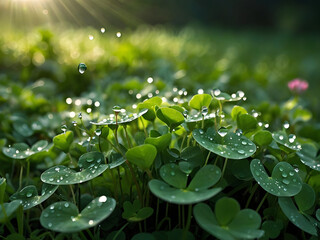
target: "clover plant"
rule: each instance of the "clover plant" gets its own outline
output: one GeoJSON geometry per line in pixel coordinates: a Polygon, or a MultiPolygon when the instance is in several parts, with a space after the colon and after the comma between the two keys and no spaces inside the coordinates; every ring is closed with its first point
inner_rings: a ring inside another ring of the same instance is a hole
{"type": "MultiPolygon", "coordinates": [[[[32,239],[184,239],[220,239],[225,240],[248,239],[286,239],[287,233],[295,233],[298,239],[313,239],[318,236],[320,223],[319,204],[319,143],[309,138],[299,136],[299,121],[269,127],[264,121],[264,114],[270,117],[272,113],[268,109],[252,111],[250,105],[242,103],[247,99],[242,91],[229,94],[218,89],[189,96],[182,91],[179,99],[171,101],[169,92],[163,97],[147,95],[142,91],[136,96],[144,99],[133,106],[118,106],[101,108],[100,112],[77,113],[79,102],[75,104],[71,118],[61,115],[61,127],[56,126],[52,135],[42,133],[46,130],[31,130],[27,121],[13,121],[12,130],[22,135],[18,142],[11,138],[1,140],[2,151],[0,160],[4,167],[1,172],[0,187],[0,234],[12,237],[34,236],[32,239]]],[[[285,104],[278,121],[295,116],[285,104]]],[[[88,73],[87,66],[83,62],[78,67],[83,77],[88,73]]],[[[98,106],[105,103],[86,100],[86,104],[98,106]]],[[[66,99],[67,105],[71,105],[72,99],[66,99]]]]}

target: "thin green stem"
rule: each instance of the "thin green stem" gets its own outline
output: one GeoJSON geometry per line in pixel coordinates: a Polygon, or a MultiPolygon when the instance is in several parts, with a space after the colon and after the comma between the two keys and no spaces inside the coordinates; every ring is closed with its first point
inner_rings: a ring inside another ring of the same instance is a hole
{"type": "Polygon", "coordinates": [[[152,173],[151,173],[150,169],[147,169],[145,170],[147,174],[151,181],[152,178],[153,179],[152,173]]]}
{"type": "Polygon", "coordinates": [[[127,127],[125,125],[124,129],[125,135],[128,143],[128,147],[131,148],[132,148],[132,145],[127,131],[127,127]]]}
{"type": "Polygon", "coordinates": [[[156,229],[158,224],[159,210],[159,198],[157,198],[157,203],[156,212],[155,227],[156,229]]]}
{"type": "Polygon", "coordinates": [[[185,209],[183,205],[182,206],[182,228],[186,227],[185,226],[185,209]]]}
{"type": "Polygon", "coordinates": [[[143,201],[141,189],[139,183],[138,183],[133,169],[129,161],[127,160],[126,159],[126,164],[127,164],[130,170],[132,177],[133,180],[136,186],[138,195],[141,202],[143,201]]]}
{"type": "Polygon", "coordinates": [[[71,192],[74,204],[75,203],[76,205],[76,200],[74,192],[72,185],[69,185],[71,192]]]}
{"type": "Polygon", "coordinates": [[[23,172],[23,165],[21,164],[20,172],[19,181],[19,186],[18,191],[20,191],[22,187],[23,172]]]}
{"type": "Polygon", "coordinates": [[[268,192],[266,192],[266,193],[258,206],[256,210],[256,212],[260,212],[259,211],[262,206],[268,195],[268,192]]]}
{"type": "Polygon", "coordinates": [[[181,206],[179,203],[178,208],[178,226],[181,227],[181,222],[182,218],[181,213],[181,206]]]}
{"type": "Polygon", "coordinates": [[[118,174],[118,178],[120,191],[121,197],[123,197],[123,192],[121,180],[120,172],[120,168],[118,166],[117,170],[118,174]]]}
{"type": "Polygon", "coordinates": [[[143,232],[142,228],[141,221],[137,224],[139,225],[139,230],[141,234],[143,232]]]}
{"type": "Polygon", "coordinates": [[[31,160],[27,159],[27,168],[26,179],[26,183],[27,185],[29,181],[30,169],[30,161],[31,160]]]}
{"type": "Polygon", "coordinates": [[[180,146],[180,153],[182,151],[185,140],[187,136],[187,134],[184,134],[184,138],[183,136],[182,142],[180,146]]]}
{"type": "Polygon", "coordinates": [[[120,228],[114,236],[112,240],[116,240],[118,236],[124,229],[129,223],[130,222],[127,223],[120,228]]]}
{"type": "Polygon", "coordinates": [[[94,239],[94,237],[90,230],[88,229],[86,229],[86,231],[90,237],[90,239],[94,239]]]}
{"type": "Polygon", "coordinates": [[[258,186],[257,182],[252,189],[251,193],[246,203],[245,208],[248,208],[251,201],[254,195],[254,194],[256,191],[258,187],[258,186]]]}
{"type": "Polygon", "coordinates": [[[211,152],[209,150],[209,152],[206,159],[204,166],[206,166],[208,162],[211,152]]]}
{"type": "Polygon", "coordinates": [[[144,122],[142,118],[140,118],[143,128],[144,132],[146,137],[148,137],[148,135],[144,122]]]}
{"type": "Polygon", "coordinates": [[[187,143],[187,147],[189,147],[190,146],[190,142],[192,138],[192,133],[190,133],[188,137],[187,143]]]}
{"type": "Polygon", "coordinates": [[[192,205],[191,203],[188,207],[188,213],[187,222],[186,226],[184,230],[183,237],[182,239],[187,239],[187,232],[189,231],[191,223],[192,209],[192,205]]]}
{"type": "Polygon", "coordinates": [[[223,178],[227,164],[228,160],[228,158],[226,158],[223,166],[221,177],[221,180],[223,178]]]}

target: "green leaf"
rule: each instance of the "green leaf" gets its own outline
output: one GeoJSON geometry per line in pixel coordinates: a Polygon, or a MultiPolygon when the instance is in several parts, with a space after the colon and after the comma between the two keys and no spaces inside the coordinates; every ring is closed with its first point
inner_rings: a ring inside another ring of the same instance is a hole
{"type": "Polygon", "coordinates": [[[67,131],[67,132],[60,134],[54,137],[53,140],[54,146],[59,149],[66,153],[69,151],[69,148],[72,142],[73,142],[74,134],[72,131],[67,131]]]}
{"type": "Polygon", "coordinates": [[[0,223],[5,223],[9,220],[10,220],[13,215],[19,207],[20,206],[20,202],[19,200],[15,200],[9,203],[5,203],[1,205],[0,206],[0,223]]]}
{"type": "Polygon", "coordinates": [[[133,240],[156,240],[156,239],[152,234],[148,233],[139,233],[135,235],[130,239],[133,240]]]}
{"type": "Polygon", "coordinates": [[[105,171],[108,167],[104,162],[104,155],[99,152],[89,152],[82,155],[79,160],[78,164],[82,171],[77,172],[70,168],[62,165],[56,166],[51,168],[47,170],[41,174],[41,181],[49,184],[56,185],[66,185],[86,182],[98,176],[105,171]]]}
{"type": "Polygon", "coordinates": [[[52,185],[51,185],[44,183],[42,187],[41,195],[39,197],[38,194],[37,189],[34,185],[27,186],[20,191],[10,196],[10,200],[20,200],[20,202],[23,206],[24,210],[30,209],[31,208],[40,204],[46,200],[57,190],[58,186],[52,185]]]}
{"type": "Polygon", "coordinates": [[[12,145],[12,147],[4,147],[3,150],[4,155],[14,159],[25,159],[35,154],[45,150],[48,144],[48,142],[44,140],[41,140],[37,142],[30,148],[27,144],[23,143],[17,143],[12,145]]]}
{"type": "Polygon", "coordinates": [[[289,197],[297,195],[301,191],[302,185],[302,181],[299,175],[289,163],[285,162],[279,162],[273,169],[271,177],[269,177],[262,163],[257,159],[251,160],[250,168],[253,176],[259,185],[266,191],[273,195],[280,197],[289,197]]]}
{"type": "MultiPolygon", "coordinates": [[[[317,235],[317,231],[315,227],[305,216],[301,214],[294,204],[291,198],[284,197],[280,197],[279,199],[278,197],[278,202],[282,211],[286,215],[289,220],[289,221],[302,230],[310,234],[315,236],[317,235]]],[[[311,218],[310,215],[309,218],[311,218]]]]}
{"type": "Polygon", "coordinates": [[[305,183],[303,183],[301,191],[296,195],[294,197],[300,211],[303,212],[304,212],[310,209],[314,205],[316,198],[315,192],[312,187],[305,183]]]}
{"type": "Polygon", "coordinates": [[[188,175],[180,170],[179,166],[173,163],[163,165],[160,169],[160,175],[163,180],[170,185],[177,188],[181,188],[182,189],[186,187],[188,175]]]}
{"type": "Polygon", "coordinates": [[[204,106],[208,108],[211,102],[212,98],[212,96],[208,94],[196,94],[198,95],[194,95],[189,102],[188,106],[189,105],[192,108],[197,110],[201,110],[204,106]]]}
{"type": "Polygon", "coordinates": [[[296,141],[296,136],[292,134],[291,134],[288,136],[285,131],[278,131],[278,132],[271,134],[273,135],[273,139],[279,144],[286,147],[287,148],[293,150],[299,150],[301,149],[301,145],[296,141]]]}
{"type": "Polygon", "coordinates": [[[126,112],[124,113],[120,112],[117,117],[117,120],[114,114],[110,114],[109,116],[104,116],[101,121],[95,122],[91,121],[90,123],[94,125],[103,126],[107,125],[111,128],[112,127],[116,127],[116,125],[123,125],[128,124],[134,121],[140,117],[147,113],[147,111],[149,110],[146,109],[142,110],[138,113],[132,113],[126,112]]]}
{"type": "Polygon", "coordinates": [[[231,116],[234,121],[237,121],[238,117],[238,115],[244,114],[248,114],[247,113],[246,109],[240,106],[236,106],[238,105],[234,106],[231,112],[231,116]]]}
{"type": "Polygon", "coordinates": [[[127,160],[132,163],[138,166],[140,169],[145,170],[149,169],[153,163],[157,154],[157,150],[153,145],[149,144],[146,144],[138,146],[132,148],[127,151],[126,156],[127,160]]]}
{"type": "Polygon", "coordinates": [[[204,190],[211,187],[217,183],[220,180],[221,176],[221,172],[220,168],[214,165],[206,165],[198,170],[197,172],[188,186],[187,190],[195,191],[199,191],[204,190]]]}
{"type": "Polygon", "coordinates": [[[283,225],[281,221],[280,220],[276,221],[268,220],[264,222],[263,223],[261,228],[265,231],[265,235],[267,238],[276,239],[280,234],[283,227],[283,225]]]}
{"type": "Polygon", "coordinates": [[[205,158],[204,160],[203,154],[199,146],[191,146],[182,150],[181,154],[180,156],[183,161],[180,161],[179,164],[180,169],[184,172],[188,174],[190,174],[194,168],[204,165],[205,158]]]}
{"type": "Polygon", "coordinates": [[[190,191],[183,189],[174,188],[170,186],[166,183],[156,179],[154,179],[148,182],[150,190],[154,195],[163,200],[170,203],[186,205],[187,204],[193,204],[199,202],[204,201],[218,194],[222,189],[220,188],[214,188],[196,192],[194,191],[190,191]]]}
{"type": "Polygon", "coordinates": [[[41,213],[40,220],[41,225],[45,228],[53,231],[60,232],[76,232],[93,227],[97,225],[111,214],[115,208],[116,202],[113,198],[102,196],[94,199],[79,213],[77,206],[72,203],[63,201],[64,202],[57,202],[49,206],[41,213]]]}
{"type": "Polygon", "coordinates": [[[168,133],[158,137],[149,137],[145,139],[145,143],[148,144],[154,145],[157,149],[159,153],[160,152],[166,148],[170,145],[172,136],[171,133],[168,133]]]}
{"type": "Polygon", "coordinates": [[[218,219],[217,212],[213,213],[211,209],[207,204],[201,203],[197,204],[194,208],[194,216],[199,226],[209,233],[213,236],[219,239],[229,240],[244,239],[253,239],[263,237],[264,231],[257,229],[260,227],[261,219],[258,213],[250,209],[240,210],[239,205],[236,200],[230,200],[230,198],[223,198],[218,200],[215,207],[215,212],[216,210],[220,211],[218,214],[221,222],[222,221],[223,225],[220,225],[217,219],[218,219]],[[227,215],[225,216],[217,204],[227,211],[227,215]],[[229,225],[225,225],[228,221],[229,225]],[[229,210],[228,205],[230,208],[229,210]]]}
{"type": "Polygon", "coordinates": [[[7,186],[6,181],[6,179],[4,178],[0,178],[0,204],[3,204],[4,200],[5,193],[6,189],[6,184],[7,186]]]}
{"type": "Polygon", "coordinates": [[[162,121],[167,124],[171,131],[177,127],[184,122],[184,116],[178,111],[172,108],[164,107],[160,108],[156,111],[156,113],[157,117],[162,121]]]}
{"type": "Polygon", "coordinates": [[[246,181],[251,179],[252,177],[251,171],[250,168],[250,164],[248,160],[246,159],[241,159],[243,160],[239,160],[233,161],[231,165],[230,166],[231,171],[234,176],[240,180],[244,180],[246,181]]]}
{"type": "Polygon", "coordinates": [[[265,146],[269,145],[272,141],[272,135],[269,131],[265,130],[261,130],[257,132],[254,136],[254,142],[258,144],[260,146],[265,146]]]}
{"type": "Polygon", "coordinates": [[[220,198],[216,203],[215,208],[215,212],[217,221],[220,225],[221,226],[227,226],[233,220],[240,210],[240,206],[238,202],[234,199],[233,198],[223,197],[224,198],[220,198]]]}
{"type": "Polygon", "coordinates": [[[303,144],[301,150],[295,153],[300,157],[301,162],[305,165],[315,170],[320,171],[320,154],[318,157],[317,154],[317,148],[310,144],[303,144]]]}
{"type": "Polygon", "coordinates": [[[160,97],[156,96],[149,99],[144,100],[143,102],[138,104],[138,109],[140,110],[144,109],[148,109],[147,113],[143,115],[143,118],[147,119],[145,120],[154,121],[156,117],[156,116],[154,108],[156,106],[160,106],[162,102],[162,99],[160,97]]]}
{"type": "Polygon", "coordinates": [[[220,135],[220,134],[216,132],[214,128],[208,128],[206,132],[201,129],[195,129],[193,132],[193,136],[196,141],[203,147],[212,152],[220,156],[231,159],[242,159],[247,158],[254,154],[256,150],[256,146],[247,138],[245,136],[241,135],[231,132],[224,133],[220,135]]]}
{"type": "Polygon", "coordinates": [[[21,135],[25,137],[29,137],[33,135],[34,132],[30,126],[29,128],[29,125],[23,120],[18,120],[13,123],[13,128],[21,135]]]}
{"type": "Polygon", "coordinates": [[[237,125],[238,129],[242,129],[244,133],[245,132],[248,132],[256,129],[257,127],[257,122],[256,118],[249,114],[239,114],[237,118],[237,125]]]}

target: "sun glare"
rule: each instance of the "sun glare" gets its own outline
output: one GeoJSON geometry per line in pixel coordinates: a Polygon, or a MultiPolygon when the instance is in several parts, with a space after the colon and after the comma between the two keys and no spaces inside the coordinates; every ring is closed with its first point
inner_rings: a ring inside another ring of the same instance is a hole
{"type": "Polygon", "coordinates": [[[14,27],[22,27],[64,23],[67,22],[80,27],[91,25],[102,26],[100,25],[112,24],[111,22],[118,24],[120,22],[127,25],[137,25],[140,21],[129,12],[116,2],[108,0],[104,1],[98,0],[0,0],[0,9],[1,13],[0,19],[7,22],[14,27]]]}

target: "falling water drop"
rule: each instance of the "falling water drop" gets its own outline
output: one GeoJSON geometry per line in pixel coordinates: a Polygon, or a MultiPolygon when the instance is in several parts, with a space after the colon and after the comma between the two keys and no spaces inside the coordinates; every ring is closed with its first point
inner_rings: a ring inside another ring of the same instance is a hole
{"type": "Polygon", "coordinates": [[[95,130],[95,134],[98,136],[100,136],[102,132],[101,129],[100,130],[99,128],[95,130]]]}
{"type": "Polygon", "coordinates": [[[67,126],[66,125],[62,125],[61,128],[61,129],[63,132],[64,134],[66,132],[67,128],[67,126]]]}
{"type": "Polygon", "coordinates": [[[82,63],[81,62],[78,66],[78,70],[80,74],[83,74],[87,69],[87,68],[86,64],[82,63]]]}
{"type": "Polygon", "coordinates": [[[201,112],[202,116],[206,116],[208,113],[208,108],[205,106],[203,106],[201,112]]]}

